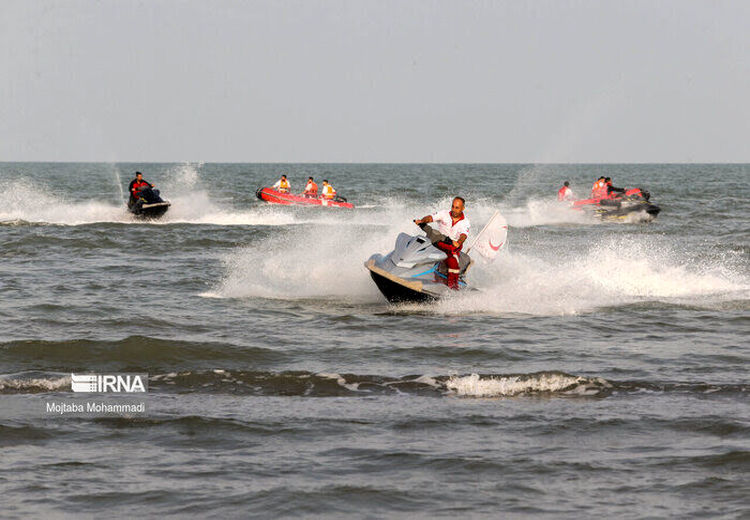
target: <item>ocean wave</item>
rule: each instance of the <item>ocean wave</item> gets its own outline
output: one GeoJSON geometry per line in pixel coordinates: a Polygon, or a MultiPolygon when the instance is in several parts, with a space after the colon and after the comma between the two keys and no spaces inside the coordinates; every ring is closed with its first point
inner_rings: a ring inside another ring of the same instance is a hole
{"type": "Polygon", "coordinates": [[[62,375],[58,377],[20,373],[14,374],[0,375],[0,395],[5,394],[25,394],[51,392],[70,390],[71,384],[71,377],[62,375]]]}
{"type": "MultiPolygon", "coordinates": [[[[734,395],[744,395],[750,392],[750,384],[662,383],[644,381],[615,381],[596,376],[579,376],[557,371],[546,371],[523,374],[512,374],[416,375],[398,376],[300,371],[258,371],[217,369],[178,371],[153,374],[149,375],[149,393],[197,393],[267,396],[312,397],[370,396],[375,395],[413,395],[434,397],[487,398],[508,398],[526,396],[542,396],[571,398],[608,397],[615,392],[635,394],[650,393],[676,393],[734,395]]],[[[57,373],[20,373],[0,375],[0,394],[14,394],[70,391],[70,375],[57,373]]]]}

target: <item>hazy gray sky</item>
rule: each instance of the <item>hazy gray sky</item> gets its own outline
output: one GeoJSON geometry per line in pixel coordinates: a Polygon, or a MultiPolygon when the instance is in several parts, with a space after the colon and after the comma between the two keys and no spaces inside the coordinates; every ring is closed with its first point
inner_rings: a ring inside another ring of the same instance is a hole
{"type": "Polygon", "coordinates": [[[750,1],[420,1],[254,1],[0,0],[0,160],[330,162],[750,162],[750,1]]]}

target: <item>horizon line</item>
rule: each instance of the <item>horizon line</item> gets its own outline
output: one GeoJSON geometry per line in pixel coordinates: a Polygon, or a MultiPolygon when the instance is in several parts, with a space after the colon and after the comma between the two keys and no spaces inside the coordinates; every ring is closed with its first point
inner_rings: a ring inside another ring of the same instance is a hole
{"type": "Polygon", "coordinates": [[[521,162],[517,161],[501,162],[491,162],[477,161],[463,162],[449,161],[445,162],[433,161],[346,161],[260,161],[256,162],[246,161],[215,161],[185,160],[167,161],[129,160],[106,161],[100,160],[0,160],[0,164],[31,164],[35,163],[58,164],[197,164],[246,164],[269,165],[319,165],[323,164],[332,165],[542,165],[675,165],[749,165],[750,161],[744,162],[730,161],[726,162],[682,161],[668,161],[662,162],[644,161],[624,162],[614,161],[592,162],[587,161],[581,162],[572,162],[568,161],[558,162],[521,162]]]}

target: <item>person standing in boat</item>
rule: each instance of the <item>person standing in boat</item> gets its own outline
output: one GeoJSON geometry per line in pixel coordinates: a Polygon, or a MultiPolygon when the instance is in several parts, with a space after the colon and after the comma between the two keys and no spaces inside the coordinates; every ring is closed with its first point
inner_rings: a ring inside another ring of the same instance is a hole
{"type": "Polygon", "coordinates": [[[563,187],[559,190],[557,195],[558,201],[571,201],[575,200],[575,196],[572,189],[569,186],[569,181],[565,181],[563,187]]]}
{"type": "Polygon", "coordinates": [[[287,179],[286,175],[282,174],[280,179],[271,187],[280,192],[285,193],[289,193],[291,189],[290,183],[287,179]]]}
{"type": "Polygon", "coordinates": [[[427,231],[423,225],[433,222],[437,224],[438,232],[447,239],[443,240],[433,232],[428,232],[428,238],[432,241],[434,246],[446,253],[447,257],[445,261],[448,271],[447,284],[449,288],[455,290],[459,290],[459,258],[462,247],[469,234],[470,226],[470,220],[464,215],[465,201],[462,197],[455,197],[452,201],[451,210],[443,210],[413,221],[427,231]]]}
{"type": "Polygon", "coordinates": [[[303,193],[304,197],[313,198],[317,197],[318,193],[318,186],[314,181],[313,177],[309,177],[303,193]]]}
{"type": "Polygon", "coordinates": [[[336,195],[336,190],[329,184],[327,180],[324,179],[322,182],[323,186],[321,195],[323,199],[329,200],[333,200],[336,195]]]}
{"type": "Polygon", "coordinates": [[[131,206],[137,202],[140,197],[140,193],[143,189],[148,188],[153,188],[154,185],[144,180],[141,171],[135,171],[135,177],[130,183],[128,188],[130,193],[130,197],[128,205],[131,206]]]}

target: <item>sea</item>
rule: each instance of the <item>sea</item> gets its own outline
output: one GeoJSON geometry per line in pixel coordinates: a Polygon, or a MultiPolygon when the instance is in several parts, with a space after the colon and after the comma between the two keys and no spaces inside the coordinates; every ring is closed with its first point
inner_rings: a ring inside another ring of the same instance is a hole
{"type": "Polygon", "coordinates": [[[136,517],[269,518],[750,518],[750,164],[428,164],[0,163],[0,518],[136,517]],[[467,278],[477,291],[459,293],[433,304],[388,304],[362,265],[373,254],[391,251],[398,233],[420,233],[412,220],[448,207],[454,195],[464,196],[473,234],[499,209],[509,224],[508,245],[493,262],[476,261],[467,278]],[[566,179],[581,197],[599,176],[610,176],[615,186],[643,188],[662,211],[655,220],[604,221],[556,202],[556,193],[566,179]],[[355,209],[271,206],[256,198],[256,189],[273,184],[283,172],[299,192],[308,176],[328,180],[355,209]],[[138,169],[173,205],[159,221],[139,221],[126,211],[127,185],[138,169]],[[73,392],[72,376],[140,375],[146,391],[73,392]]]}

